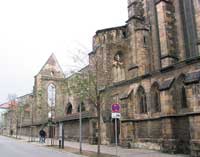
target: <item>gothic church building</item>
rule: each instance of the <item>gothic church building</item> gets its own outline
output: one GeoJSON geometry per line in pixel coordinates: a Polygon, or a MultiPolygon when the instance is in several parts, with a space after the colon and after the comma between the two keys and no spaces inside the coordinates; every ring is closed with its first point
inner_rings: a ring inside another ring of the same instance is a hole
{"type": "MultiPolygon", "coordinates": [[[[97,31],[93,39],[93,50],[89,55],[89,65],[80,71],[85,72],[92,71],[96,74],[97,84],[101,99],[101,144],[109,144],[114,142],[114,123],[111,117],[111,104],[118,103],[121,105],[121,119],[117,122],[118,131],[116,135],[121,146],[154,149],[167,152],[191,154],[191,156],[200,156],[200,49],[200,0],[128,0],[128,20],[124,26],[110,28],[97,31]]],[[[74,80],[72,75],[66,79],[54,55],[52,55],[48,60],[39,73],[35,77],[34,91],[32,94],[32,107],[30,116],[30,120],[23,124],[23,133],[27,135],[30,127],[34,129],[36,133],[48,120],[48,115],[55,118],[56,128],[51,128],[48,134],[53,135],[59,132],[59,125],[60,121],[64,124],[66,140],[79,140],[79,108],[80,100],[75,93],[69,94],[68,86],[70,80],[74,80]]],[[[83,106],[83,137],[85,142],[95,143],[97,134],[97,116],[96,111],[89,101],[84,101],[83,106]]]]}
{"type": "Polygon", "coordinates": [[[200,46],[200,0],[128,0],[128,18],[126,26],[105,29],[97,31],[93,39],[93,52],[89,53],[90,59],[90,66],[97,67],[97,76],[99,88],[103,98],[102,115],[102,143],[112,143],[114,139],[114,124],[110,117],[110,105],[114,103],[121,103],[121,109],[122,117],[118,123],[118,131],[117,135],[121,145],[132,147],[143,147],[157,149],[167,152],[182,153],[191,153],[192,156],[199,156],[200,148],[200,46]],[[95,57],[97,61],[95,66],[91,64],[95,57]]]}

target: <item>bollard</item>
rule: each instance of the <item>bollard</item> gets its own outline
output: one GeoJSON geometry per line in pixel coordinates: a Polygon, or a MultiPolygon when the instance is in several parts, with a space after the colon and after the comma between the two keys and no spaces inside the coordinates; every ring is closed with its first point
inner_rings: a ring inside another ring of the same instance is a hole
{"type": "Polygon", "coordinates": [[[61,149],[61,140],[59,138],[59,149],[61,149]]]}

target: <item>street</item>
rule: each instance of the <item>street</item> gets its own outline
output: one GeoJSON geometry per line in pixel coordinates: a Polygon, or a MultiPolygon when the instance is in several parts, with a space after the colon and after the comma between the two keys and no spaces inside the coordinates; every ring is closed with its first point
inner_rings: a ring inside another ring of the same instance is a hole
{"type": "MultiPolygon", "coordinates": [[[[26,137],[22,137],[22,140],[18,140],[2,136],[0,136],[0,156],[3,157],[15,157],[13,156],[22,157],[83,157],[83,156],[75,154],[68,152],[69,150],[66,149],[65,152],[51,148],[46,147],[48,143],[42,144],[37,143],[39,142],[29,143],[27,142],[28,138],[26,137]]],[[[141,149],[127,149],[119,147],[118,150],[118,156],[123,157],[174,157],[188,157],[188,155],[180,155],[176,154],[176,155],[169,154],[165,154],[157,151],[141,149]]],[[[101,152],[105,154],[115,155],[115,147],[108,146],[104,145],[101,145],[101,152]]],[[[72,148],[79,150],[79,143],[77,142],[73,142],[65,141],[65,147],[72,148]]],[[[83,146],[83,150],[92,152],[97,150],[96,149],[97,145],[91,145],[84,143],[83,146]]]]}
{"type": "Polygon", "coordinates": [[[0,136],[0,156],[3,157],[48,157],[80,157],[82,156],[70,153],[64,152],[60,152],[53,149],[43,147],[26,143],[24,142],[13,139],[12,139],[5,137],[0,136]]]}

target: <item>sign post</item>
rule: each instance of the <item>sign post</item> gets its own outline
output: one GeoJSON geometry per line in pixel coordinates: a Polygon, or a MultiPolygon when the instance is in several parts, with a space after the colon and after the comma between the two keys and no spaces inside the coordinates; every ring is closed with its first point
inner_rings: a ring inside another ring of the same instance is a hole
{"type": "Polygon", "coordinates": [[[115,119],[115,137],[116,151],[116,156],[118,156],[118,148],[117,150],[118,144],[118,142],[117,131],[118,133],[117,128],[117,119],[120,119],[121,117],[120,109],[120,105],[118,104],[112,104],[111,108],[112,112],[112,118],[115,119]]]}
{"type": "Polygon", "coordinates": [[[59,123],[59,148],[65,149],[64,148],[64,128],[63,123],[59,123]]]}

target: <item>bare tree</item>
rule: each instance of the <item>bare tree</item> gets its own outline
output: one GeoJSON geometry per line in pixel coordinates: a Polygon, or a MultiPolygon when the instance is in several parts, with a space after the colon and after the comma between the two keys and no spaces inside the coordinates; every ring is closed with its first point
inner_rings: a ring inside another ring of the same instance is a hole
{"type": "Polygon", "coordinates": [[[12,137],[13,133],[13,127],[15,126],[13,126],[16,121],[16,127],[15,125],[16,129],[16,134],[18,133],[17,124],[17,120],[16,107],[17,103],[16,105],[16,98],[17,98],[16,94],[8,94],[9,107],[8,111],[9,115],[8,113],[9,119],[9,135],[11,135],[12,137]]]}
{"type": "MultiPolygon", "coordinates": [[[[84,70],[85,69],[72,73],[74,74],[73,79],[72,79],[74,83],[70,83],[72,84],[70,88],[76,96],[78,96],[81,102],[83,102],[84,100],[88,100],[96,109],[97,113],[98,137],[98,142],[97,153],[100,154],[101,135],[101,101],[100,90],[98,84],[98,77],[97,73],[99,69],[98,63],[98,59],[97,57],[93,57],[91,60],[91,65],[90,65],[84,70]]],[[[79,56],[74,57],[78,60],[77,62],[81,63],[81,59],[82,60],[79,56]]]]}
{"type": "Polygon", "coordinates": [[[22,131],[22,124],[24,111],[23,104],[21,104],[19,103],[16,108],[16,112],[15,110],[16,114],[16,118],[17,116],[16,121],[16,138],[18,138],[18,134],[20,139],[22,131]],[[19,129],[19,135],[18,132],[18,127],[19,129]]]}

